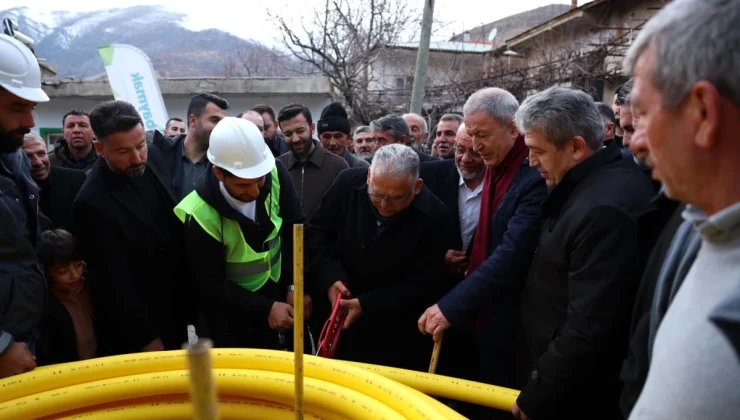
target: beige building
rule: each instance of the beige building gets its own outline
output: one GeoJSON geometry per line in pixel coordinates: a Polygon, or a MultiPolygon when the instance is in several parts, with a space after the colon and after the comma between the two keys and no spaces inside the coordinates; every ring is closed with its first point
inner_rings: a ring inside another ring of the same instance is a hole
{"type": "MultiPolygon", "coordinates": [[[[430,51],[425,85],[429,87],[449,84],[480,77],[485,59],[485,53],[492,51],[492,44],[477,42],[438,41],[430,43],[430,51]]],[[[370,68],[371,77],[368,85],[370,91],[411,91],[416,65],[418,47],[417,43],[389,45],[378,53],[370,68]]]]}
{"type": "Polygon", "coordinates": [[[499,69],[503,67],[505,62],[515,60],[508,64],[522,71],[524,81],[517,87],[526,95],[553,85],[575,86],[590,93],[597,99],[610,102],[617,86],[627,80],[622,74],[621,63],[625,53],[645,23],[670,0],[595,0],[569,10],[541,24],[507,39],[506,44],[495,51],[499,69]]]}

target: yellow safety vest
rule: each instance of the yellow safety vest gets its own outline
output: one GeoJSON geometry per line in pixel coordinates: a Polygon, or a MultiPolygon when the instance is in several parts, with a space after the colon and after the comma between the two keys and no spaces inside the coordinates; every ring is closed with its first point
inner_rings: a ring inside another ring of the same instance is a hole
{"type": "Polygon", "coordinates": [[[184,198],[173,211],[183,223],[193,219],[212,237],[225,245],[226,249],[226,277],[246,289],[252,291],[257,291],[269,280],[278,283],[281,273],[281,242],[279,234],[282,224],[279,202],[280,187],[276,167],[271,170],[271,190],[265,200],[266,209],[274,228],[265,241],[267,252],[255,252],[246,241],[238,222],[221,216],[215,209],[208,204],[194,191],[184,198]]]}

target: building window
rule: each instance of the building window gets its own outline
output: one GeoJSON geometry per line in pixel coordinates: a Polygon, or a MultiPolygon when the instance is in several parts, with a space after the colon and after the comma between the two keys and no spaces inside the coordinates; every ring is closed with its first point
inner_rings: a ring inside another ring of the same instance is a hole
{"type": "Polygon", "coordinates": [[[414,78],[412,76],[409,76],[405,77],[396,77],[395,82],[395,88],[398,90],[407,90],[412,89],[413,85],[414,78]]]}
{"type": "Polygon", "coordinates": [[[62,128],[40,128],[39,133],[40,137],[45,141],[47,148],[49,154],[53,154],[53,150],[58,140],[63,139],[62,128]]]}

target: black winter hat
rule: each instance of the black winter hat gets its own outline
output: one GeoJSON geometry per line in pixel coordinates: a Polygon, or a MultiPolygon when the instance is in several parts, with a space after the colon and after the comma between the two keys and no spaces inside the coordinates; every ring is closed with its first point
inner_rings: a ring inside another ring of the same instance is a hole
{"type": "Polygon", "coordinates": [[[318,124],[317,131],[319,135],[324,132],[331,131],[335,131],[350,134],[350,125],[347,113],[343,106],[338,102],[333,102],[323,109],[318,124]]]}

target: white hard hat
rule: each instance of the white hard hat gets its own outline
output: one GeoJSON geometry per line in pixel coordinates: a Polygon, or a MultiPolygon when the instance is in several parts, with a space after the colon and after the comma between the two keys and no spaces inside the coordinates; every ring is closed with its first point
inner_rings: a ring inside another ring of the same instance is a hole
{"type": "Polygon", "coordinates": [[[45,92],[41,89],[41,72],[38,61],[30,49],[20,42],[13,38],[4,34],[0,34],[0,86],[16,96],[32,102],[48,102],[49,98],[45,92]]]}
{"type": "Polygon", "coordinates": [[[255,124],[242,118],[226,117],[219,122],[211,132],[207,157],[213,165],[226,170],[238,177],[244,179],[256,179],[267,175],[275,166],[275,158],[264,140],[262,133],[255,124]]]}

